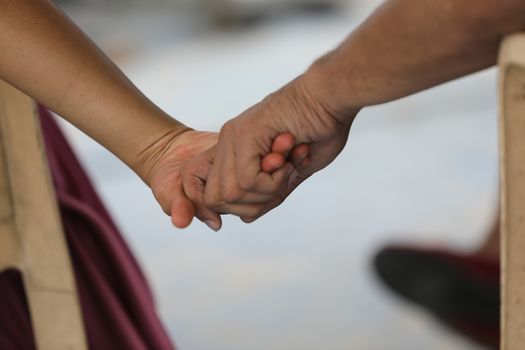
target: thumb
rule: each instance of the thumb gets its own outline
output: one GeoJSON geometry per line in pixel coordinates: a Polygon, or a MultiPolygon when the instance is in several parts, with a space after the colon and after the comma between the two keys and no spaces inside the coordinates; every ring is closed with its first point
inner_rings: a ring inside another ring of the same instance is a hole
{"type": "Polygon", "coordinates": [[[170,211],[172,223],[178,228],[185,228],[189,226],[192,221],[196,211],[195,206],[192,201],[188,198],[184,192],[181,179],[179,177],[175,186],[175,190],[173,198],[171,202],[171,206],[170,211]]]}

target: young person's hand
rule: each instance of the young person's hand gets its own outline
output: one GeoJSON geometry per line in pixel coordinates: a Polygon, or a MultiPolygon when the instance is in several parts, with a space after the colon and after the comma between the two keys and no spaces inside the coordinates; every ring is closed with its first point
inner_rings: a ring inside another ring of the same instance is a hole
{"type": "MultiPolygon", "coordinates": [[[[153,145],[154,151],[149,150],[147,159],[143,160],[142,166],[148,169],[145,173],[144,179],[151,189],[156,199],[165,213],[171,216],[173,224],[177,227],[182,228],[186,227],[191,223],[193,218],[197,217],[211,228],[217,231],[221,226],[221,218],[217,213],[189,199],[187,194],[188,184],[200,184],[204,182],[200,179],[207,175],[208,164],[202,163],[193,168],[193,172],[185,174],[188,180],[186,186],[182,180],[181,170],[185,162],[196,157],[215,146],[219,135],[216,133],[188,130],[174,135],[167,135],[153,145]]],[[[204,186],[200,192],[204,193],[204,186]]]]}

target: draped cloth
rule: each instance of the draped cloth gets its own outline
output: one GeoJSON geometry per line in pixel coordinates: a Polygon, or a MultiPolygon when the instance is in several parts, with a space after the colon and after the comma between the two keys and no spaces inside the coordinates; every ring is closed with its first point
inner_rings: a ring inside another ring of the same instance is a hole
{"type": "MultiPolygon", "coordinates": [[[[140,268],[95,191],[90,181],[53,118],[45,108],[38,107],[48,160],[65,234],[71,257],[90,350],[172,350],[174,347],[156,313],[153,297],[146,280],[140,268]]],[[[20,274],[17,270],[8,270],[0,273],[0,350],[34,350],[35,348],[29,313],[20,274]]]]}

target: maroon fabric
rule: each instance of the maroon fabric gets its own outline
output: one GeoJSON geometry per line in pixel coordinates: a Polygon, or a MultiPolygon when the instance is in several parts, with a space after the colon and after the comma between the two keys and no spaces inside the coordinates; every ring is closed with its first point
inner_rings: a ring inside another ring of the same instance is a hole
{"type": "MultiPolygon", "coordinates": [[[[153,298],[143,274],[97,195],[90,182],[49,112],[40,107],[39,109],[47,154],[62,218],[63,225],[72,258],[90,349],[95,350],[170,350],[174,348],[156,313],[153,298]]],[[[19,272],[11,270],[0,273],[0,350],[31,350],[35,349],[27,305],[19,272]]]]}

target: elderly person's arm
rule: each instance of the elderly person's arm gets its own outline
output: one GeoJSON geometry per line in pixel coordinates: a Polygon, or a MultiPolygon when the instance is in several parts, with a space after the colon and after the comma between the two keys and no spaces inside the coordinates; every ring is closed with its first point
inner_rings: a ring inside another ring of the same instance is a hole
{"type": "Polygon", "coordinates": [[[309,70],[307,76],[312,79],[311,86],[323,101],[339,113],[344,114],[345,109],[353,109],[394,100],[456,78],[493,66],[496,62],[500,41],[506,34],[525,29],[525,0],[475,0],[391,0],[384,3],[336,49],[318,60],[309,70]]]}
{"type": "Polygon", "coordinates": [[[208,175],[204,199],[207,205],[215,210],[239,215],[247,222],[252,221],[280,203],[298,184],[333,161],[346,144],[351,124],[358,111],[367,106],[390,101],[494,65],[501,39],[505,35],[525,28],[525,0],[391,0],[384,3],[337,48],[314,63],[307,72],[228,123],[222,128],[218,147],[207,154],[208,162],[215,161],[208,175]],[[284,132],[295,136],[296,146],[302,143],[309,145],[310,155],[304,160],[304,146],[296,147],[292,154],[293,170],[282,168],[270,174],[263,171],[264,163],[272,149],[272,142],[284,132]],[[239,203],[251,203],[250,209],[238,207],[239,203]],[[296,150],[302,148],[301,155],[293,154],[296,150]]]}

